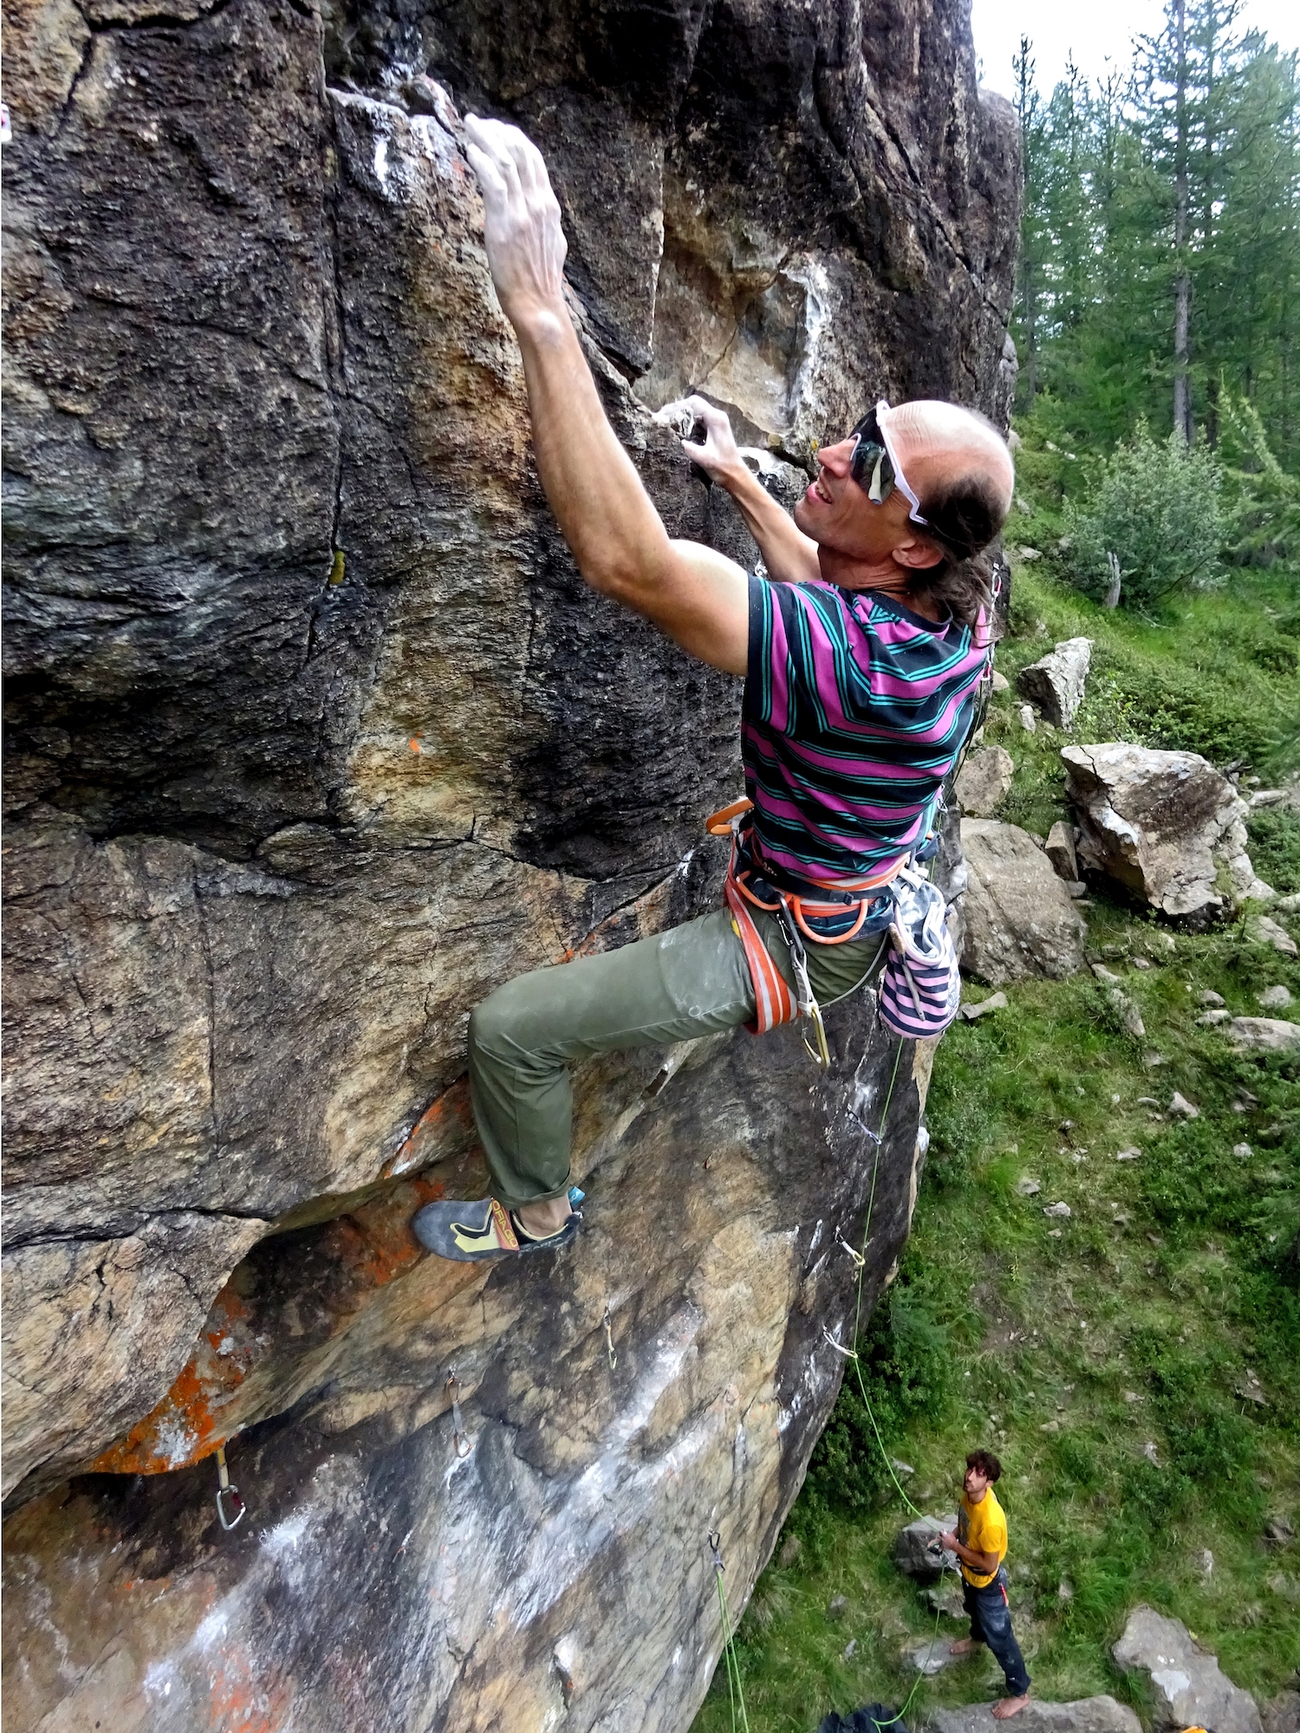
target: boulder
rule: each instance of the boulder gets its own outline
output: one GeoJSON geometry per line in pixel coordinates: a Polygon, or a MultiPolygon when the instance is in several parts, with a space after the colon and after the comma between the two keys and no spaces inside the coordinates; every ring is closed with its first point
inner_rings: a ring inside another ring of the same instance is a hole
{"type": "Polygon", "coordinates": [[[1084,696],[1092,643],[1090,639],[1078,637],[1057,643],[1051,653],[1020,670],[1016,678],[1017,689],[1035,704],[1047,720],[1059,729],[1071,728],[1084,696]]]}
{"type": "Polygon", "coordinates": [[[1231,1018],[1226,1031],[1231,1040],[1243,1051],[1272,1052],[1289,1052],[1300,1046],[1300,1023],[1280,1019],[1246,1016],[1231,1018]]]}
{"type": "Polygon", "coordinates": [[[961,909],[964,923],[962,966],[965,971],[992,986],[1035,976],[1064,978],[1084,968],[1085,922],[1036,840],[1016,826],[983,819],[965,819],[960,828],[970,878],[961,909]]]}
{"type": "Polygon", "coordinates": [[[1083,867],[1112,876],[1152,907],[1175,917],[1222,910],[1227,899],[1217,883],[1222,868],[1236,897],[1255,895],[1258,884],[1245,849],[1244,804],[1233,785],[1202,757],[1194,753],[1161,751],[1118,743],[1066,747],[1060,754],[1067,768],[1069,794],[1079,822],[1078,858],[1083,867]]]}
{"type": "Polygon", "coordinates": [[[944,1569],[955,1570],[959,1567],[955,1556],[938,1545],[940,1534],[956,1529],[957,1515],[955,1511],[949,1514],[918,1518],[900,1530],[895,1540],[894,1558],[897,1568],[906,1575],[922,1582],[932,1582],[939,1579],[944,1569]]]}
{"type": "Polygon", "coordinates": [[[1251,1693],[1234,1685],[1221,1671],[1215,1656],[1199,1647],[1182,1623],[1143,1605],[1131,1612],[1120,1640],[1111,1649],[1117,1666],[1149,1674],[1153,1704],[1153,1727],[1158,1731],[1196,1726],[1212,1729],[1214,1733],[1262,1733],[1260,1713],[1251,1693]]]}
{"type": "Polygon", "coordinates": [[[963,812],[972,816],[986,818],[992,816],[998,805],[1010,789],[1015,767],[1011,755],[1002,747],[993,744],[968,756],[955,783],[956,796],[963,812]]]}
{"type": "MultiPolygon", "coordinates": [[[[1108,1695],[1100,1695],[1086,1699],[1063,1702],[1049,1702],[1034,1698],[1014,1719],[1024,1733],[1141,1733],[1141,1724],[1135,1712],[1108,1695]]],[[[937,1708],[929,1711],[921,1724],[932,1733],[996,1733],[1007,1724],[993,1718],[990,1704],[975,1704],[956,1708],[937,1708]]]]}
{"type": "Polygon", "coordinates": [[[1056,821],[1051,827],[1046,842],[1045,851],[1059,877],[1070,883],[1080,882],[1072,827],[1062,821],[1056,821]]]}
{"type": "MultiPolygon", "coordinates": [[[[6,147],[5,1253],[6,1717],[16,1727],[364,1729],[688,1725],[720,1653],[707,1530],[717,1528],[738,1618],[837,1394],[857,1277],[835,1236],[857,1243],[876,1152],[845,1107],[883,1102],[894,1057],[866,998],[829,1013],[837,1070],[818,1081],[793,1030],[605,1057],[575,1071],[575,1174],[589,1191],[585,1235],[558,1259],[441,1267],[408,1232],[420,1201],[486,1185],[469,1114],[463,1031],[470,1008],[510,975],[651,933],[717,904],[722,861],[699,822],[737,790],[740,688],[582,584],[538,488],[519,352],[491,284],[459,117],[468,103],[526,125],[548,153],[567,228],[569,306],[614,428],[671,529],[753,562],[745,525],[649,412],[694,386],[727,404],[774,493],[875,394],[961,398],[1004,422],[1015,379],[1004,352],[1018,209],[1017,126],[1009,104],[980,96],[965,7],[904,0],[888,32],[850,8],[660,6],[448,0],[322,8],[267,0],[94,0],[85,14],[62,0],[5,14],[13,135],[6,147]],[[229,1535],[212,1507],[219,1446],[249,1511],[229,1535]]],[[[930,1048],[908,1046],[889,1112],[864,1289],[869,1308],[908,1232],[930,1048]]]]}

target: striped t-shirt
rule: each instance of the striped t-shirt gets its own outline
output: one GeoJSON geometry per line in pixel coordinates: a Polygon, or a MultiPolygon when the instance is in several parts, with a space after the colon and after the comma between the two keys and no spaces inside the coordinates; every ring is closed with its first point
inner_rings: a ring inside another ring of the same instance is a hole
{"type": "Polygon", "coordinates": [[[774,583],[751,576],[748,664],[743,707],[742,754],[758,852],[776,871],[824,883],[866,877],[883,870],[922,841],[938,790],[965,740],[978,683],[988,656],[987,627],[934,623],[881,592],[846,590],[826,582],[774,583]]]}

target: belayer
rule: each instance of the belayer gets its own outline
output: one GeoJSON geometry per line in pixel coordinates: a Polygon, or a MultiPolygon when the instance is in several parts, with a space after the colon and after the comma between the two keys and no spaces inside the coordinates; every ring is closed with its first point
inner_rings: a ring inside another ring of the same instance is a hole
{"type": "Polygon", "coordinates": [[[969,1656],[985,1643],[1003,1668],[1008,1695],[991,1707],[994,1718],[1009,1719],[1028,1705],[1031,1680],[1011,1625],[1005,1558],[1008,1547],[1007,1517],[992,1488],[1003,1472],[998,1458],[988,1450],[978,1449],[968,1454],[956,1530],[941,1535],[942,1544],[958,1556],[962,1575],[964,1608],[970,1622],[970,1635],[950,1645],[953,1657],[969,1656]]]}
{"type": "Polygon", "coordinates": [[[684,408],[707,432],[685,452],[737,501],[767,566],[761,579],[704,545],[671,539],[607,420],[565,305],[561,217],[540,152],[513,126],[468,118],[468,155],[483,193],[487,258],[501,307],[516,331],[524,364],[537,466],[549,502],[586,582],[654,622],[691,656],[744,679],[742,750],[747,800],[715,817],[734,837],[725,908],[609,953],[542,969],[508,982],[474,1010],[469,1029],[470,1096],[493,1187],[489,1199],[427,1204],[413,1220],[420,1242],[444,1258],[475,1260],[559,1247],[572,1239],[580,1220],[570,1207],[571,1062],[604,1051],[676,1042],[745,1024],[761,1032],[802,1014],[827,1058],[818,1009],[884,973],[881,1013],[901,1035],[934,1034],[952,1020],[959,992],[941,897],[911,863],[930,833],[941,785],[963,745],[989,658],[988,581],[975,559],[1003,526],[1015,483],[1006,442],[980,414],[939,401],[876,406],[847,437],[818,451],[818,474],[790,518],[744,466],[725,414],[695,397],[684,408]]]}

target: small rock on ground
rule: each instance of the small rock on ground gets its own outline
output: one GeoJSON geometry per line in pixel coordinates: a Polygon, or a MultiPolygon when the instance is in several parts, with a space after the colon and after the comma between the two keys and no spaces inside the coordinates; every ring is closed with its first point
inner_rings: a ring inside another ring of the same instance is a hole
{"type": "Polygon", "coordinates": [[[1004,992],[998,991],[978,1003],[961,1005],[959,1015],[967,1021],[974,1021],[988,1013],[1008,1008],[1008,1001],[1004,992]]]}
{"type": "Polygon", "coordinates": [[[1206,1027],[1215,1027],[1229,1020],[1231,1013],[1226,1009],[1213,1009],[1204,1013],[1195,1019],[1196,1025],[1206,1027]]]}
{"type": "Polygon", "coordinates": [[[1282,925],[1268,916],[1255,916],[1247,925],[1248,936],[1256,942],[1269,945],[1280,954],[1292,958],[1300,957],[1300,948],[1282,925]]]}
{"type": "Polygon", "coordinates": [[[1300,1690],[1284,1690],[1261,1705],[1261,1717],[1265,1733],[1300,1733],[1300,1690]]]}
{"type": "Polygon", "coordinates": [[[1206,989],[1199,994],[1199,1003],[1206,1006],[1221,1007],[1225,1004],[1224,998],[1214,990],[1206,989]]]}
{"type": "Polygon", "coordinates": [[[1182,1096],[1180,1092],[1174,1091],[1169,1104],[1170,1113],[1189,1120],[1200,1118],[1200,1109],[1182,1096]]]}
{"type": "Polygon", "coordinates": [[[1072,1211],[1069,1205],[1061,1200],[1043,1208],[1044,1215],[1051,1218],[1068,1219],[1072,1218],[1072,1211]]]}
{"type": "Polygon", "coordinates": [[[1258,996],[1258,1002],[1263,1009],[1270,1010],[1287,1009],[1292,1003],[1291,993],[1285,985],[1277,984],[1270,987],[1258,996]]]}
{"type": "Polygon", "coordinates": [[[1058,820],[1052,826],[1047,837],[1045,851],[1059,877],[1069,882],[1080,882],[1073,837],[1072,827],[1058,820]]]}
{"type": "Polygon", "coordinates": [[[1227,1027],[1227,1033],[1240,1049],[1263,1052],[1283,1052],[1300,1048],[1300,1024],[1277,1019],[1244,1016],[1233,1018],[1227,1027]]]}
{"type": "Polygon", "coordinates": [[[1092,641],[1082,636],[1057,643],[1048,655],[1020,670],[1016,682],[1021,693],[1037,705],[1046,719],[1056,727],[1069,729],[1083,699],[1090,660],[1092,641]]]}
{"type": "Polygon", "coordinates": [[[1019,716],[1022,727],[1028,733],[1036,733],[1037,727],[1037,720],[1031,705],[1027,704],[1020,707],[1019,716]]]}
{"type": "Polygon", "coordinates": [[[924,1676],[932,1676],[961,1658],[951,1655],[952,1638],[944,1633],[909,1647],[905,1652],[904,1660],[924,1676]]]}

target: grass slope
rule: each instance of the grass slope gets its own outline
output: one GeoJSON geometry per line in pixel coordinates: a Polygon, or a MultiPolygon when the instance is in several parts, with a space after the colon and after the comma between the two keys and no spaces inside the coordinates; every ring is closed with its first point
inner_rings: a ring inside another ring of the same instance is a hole
{"type": "MultiPolygon", "coordinates": [[[[861,1343],[867,1388],[890,1454],[912,1466],[902,1483],[925,1511],[952,1511],[966,1450],[979,1442],[1002,1456],[1015,1622],[1040,1695],[1058,1700],[1107,1690],[1143,1709],[1138,1680],[1120,1677],[1108,1654],[1130,1608],[1142,1599],[1184,1620],[1237,1682],[1265,1695],[1285,1686],[1300,1663],[1300,1544],[1267,1545],[1265,1521],[1280,1514],[1300,1531],[1300,1064],[1234,1057],[1221,1031],[1196,1026],[1202,990],[1217,990],[1234,1013],[1258,1013],[1257,993],[1280,981],[1300,1004],[1300,966],[1249,940],[1242,921],[1199,935],[1167,930],[1125,903],[1094,898],[1089,953],[1119,975],[1147,1025],[1144,1041],[1124,1034],[1100,981],[1032,982],[1007,989],[1011,1009],[953,1029],[939,1048],[930,1100],[931,1151],[901,1272],[861,1343]],[[1188,1122],[1167,1112],[1176,1089],[1201,1110],[1188,1122]],[[1042,1214],[1055,1201],[1070,1204],[1068,1221],[1042,1214]]],[[[824,1714],[878,1699],[900,1704],[914,1679],[902,1651],[935,1629],[936,1614],[892,1564],[892,1539],[905,1519],[850,1375],[737,1643],[752,1733],[815,1729],[824,1714]]],[[[1101,613],[1034,568],[1017,572],[1014,630],[997,659],[1009,675],[1062,636],[1096,639],[1090,697],[1073,737],[1185,746],[1280,773],[1300,749],[1294,658],[1287,658],[1288,591],[1264,582],[1186,601],[1164,626],[1101,613]]],[[[1018,761],[1003,816],[1043,834],[1064,811],[1058,735],[1022,731],[1014,691],[999,698],[987,729],[1018,761]]],[[[1251,826],[1256,869],[1281,892],[1300,890],[1300,820],[1274,811],[1251,826]]],[[[924,1682],[914,1708],[991,1698],[1002,1679],[987,1655],[924,1682]]],[[[725,1674],[720,1668],[695,1733],[731,1728],[725,1674]]],[[[939,1629],[951,1639],[965,1626],[940,1614],[939,1629]]]]}

